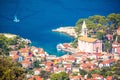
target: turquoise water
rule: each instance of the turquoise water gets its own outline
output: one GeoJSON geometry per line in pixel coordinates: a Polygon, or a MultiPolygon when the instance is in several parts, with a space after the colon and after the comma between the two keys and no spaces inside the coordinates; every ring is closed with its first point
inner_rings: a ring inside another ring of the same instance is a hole
{"type": "Polygon", "coordinates": [[[56,45],[59,43],[68,42],[70,42],[74,39],[64,34],[54,32],[50,31],[55,28],[57,28],[61,26],[74,26],[76,22],[79,18],[86,18],[95,14],[102,15],[106,16],[111,13],[120,13],[120,4],[119,6],[120,1],[118,0],[77,0],[0,0],[0,32],[9,33],[11,33],[19,35],[22,37],[30,39],[33,43],[32,45],[39,47],[43,47],[48,53],[58,55],[56,56],[60,56],[64,54],[65,53],[58,53],[56,50],[56,45]],[[18,23],[13,22],[14,17],[16,14],[19,20],[20,18],[20,22],[18,23]]]}

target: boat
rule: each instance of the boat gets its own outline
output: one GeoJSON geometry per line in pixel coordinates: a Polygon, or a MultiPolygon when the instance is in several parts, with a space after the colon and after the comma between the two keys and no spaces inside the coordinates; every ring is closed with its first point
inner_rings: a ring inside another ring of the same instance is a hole
{"type": "Polygon", "coordinates": [[[58,44],[56,48],[57,48],[58,51],[60,51],[65,48],[64,47],[61,43],[59,44],[58,44]]]}
{"type": "Polygon", "coordinates": [[[16,22],[20,22],[20,21],[17,17],[15,14],[14,19],[13,21],[16,22]]]}

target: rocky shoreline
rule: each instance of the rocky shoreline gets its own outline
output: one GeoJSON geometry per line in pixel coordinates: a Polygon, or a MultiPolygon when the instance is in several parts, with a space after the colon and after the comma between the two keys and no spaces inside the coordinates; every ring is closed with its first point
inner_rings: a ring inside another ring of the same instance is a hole
{"type": "Polygon", "coordinates": [[[73,26],[69,26],[67,27],[60,27],[56,29],[52,29],[53,32],[57,32],[64,33],[75,38],[77,37],[77,35],[75,31],[75,28],[73,26]]]}

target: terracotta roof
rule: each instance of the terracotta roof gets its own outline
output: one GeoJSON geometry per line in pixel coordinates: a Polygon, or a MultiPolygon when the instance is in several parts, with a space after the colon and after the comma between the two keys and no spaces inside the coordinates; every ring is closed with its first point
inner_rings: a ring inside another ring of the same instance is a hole
{"type": "Polygon", "coordinates": [[[34,71],[41,71],[41,69],[39,68],[34,68],[34,71]]]}
{"type": "Polygon", "coordinates": [[[107,76],[106,80],[107,79],[108,80],[112,80],[114,78],[111,76],[107,76]]]}
{"type": "Polygon", "coordinates": [[[118,44],[119,46],[120,42],[119,44],[116,40],[115,42],[112,43],[114,44],[118,44]]]}
{"type": "Polygon", "coordinates": [[[96,80],[98,78],[102,78],[100,80],[104,77],[98,74],[92,74],[93,80],[95,79],[96,80]]]}
{"type": "Polygon", "coordinates": [[[102,64],[109,64],[116,61],[114,60],[116,59],[111,59],[109,60],[103,61],[102,64]]]}
{"type": "Polygon", "coordinates": [[[67,47],[68,49],[69,45],[68,43],[64,43],[63,45],[66,49],[67,47]]]}
{"type": "Polygon", "coordinates": [[[120,30],[120,26],[119,26],[117,30],[120,30]]]}
{"type": "Polygon", "coordinates": [[[34,76],[28,80],[35,80],[33,79],[38,80],[42,80],[44,79],[39,76],[34,76]]]}
{"type": "Polygon", "coordinates": [[[69,60],[74,61],[75,59],[75,57],[70,57],[66,59],[69,60]]]}
{"type": "Polygon", "coordinates": [[[87,37],[79,37],[79,40],[87,42],[94,42],[98,39],[87,37]]]}
{"type": "Polygon", "coordinates": [[[39,48],[38,50],[38,54],[45,54],[45,53],[43,48],[39,48]]]}
{"type": "Polygon", "coordinates": [[[53,66],[53,62],[46,62],[46,66],[53,66]]]}
{"type": "Polygon", "coordinates": [[[25,60],[21,62],[23,63],[21,64],[31,64],[31,62],[27,60],[25,60]]]}
{"type": "Polygon", "coordinates": [[[99,53],[93,53],[97,56],[103,56],[103,54],[99,53]]]}
{"type": "Polygon", "coordinates": [[[69,76],[70,79],[74,80],[78,80],[82,78],[82,76],[78,75],[76,76],[69,76]]]}
{"type": "Polygon", "coordinates": [[[12,57],[14,61],[15,60],[18,59],[19,56],[17,55],[15,55],[12,57]]]}
{"type": "Polygon", "coordinates": [[[22,53],[28,53],[29,51],[29,49],[27,48],[21,48],[20,51],[22,53]]]}

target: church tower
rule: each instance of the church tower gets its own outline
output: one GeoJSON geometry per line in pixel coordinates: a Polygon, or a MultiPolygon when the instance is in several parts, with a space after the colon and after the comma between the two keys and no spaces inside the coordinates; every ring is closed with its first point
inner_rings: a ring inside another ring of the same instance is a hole
{"type": "Polygon", "coordinates": [[[84,20],[83,22],[81,32],[81,36],[83,36],[87,37],[87,28],[84,20]]]}

